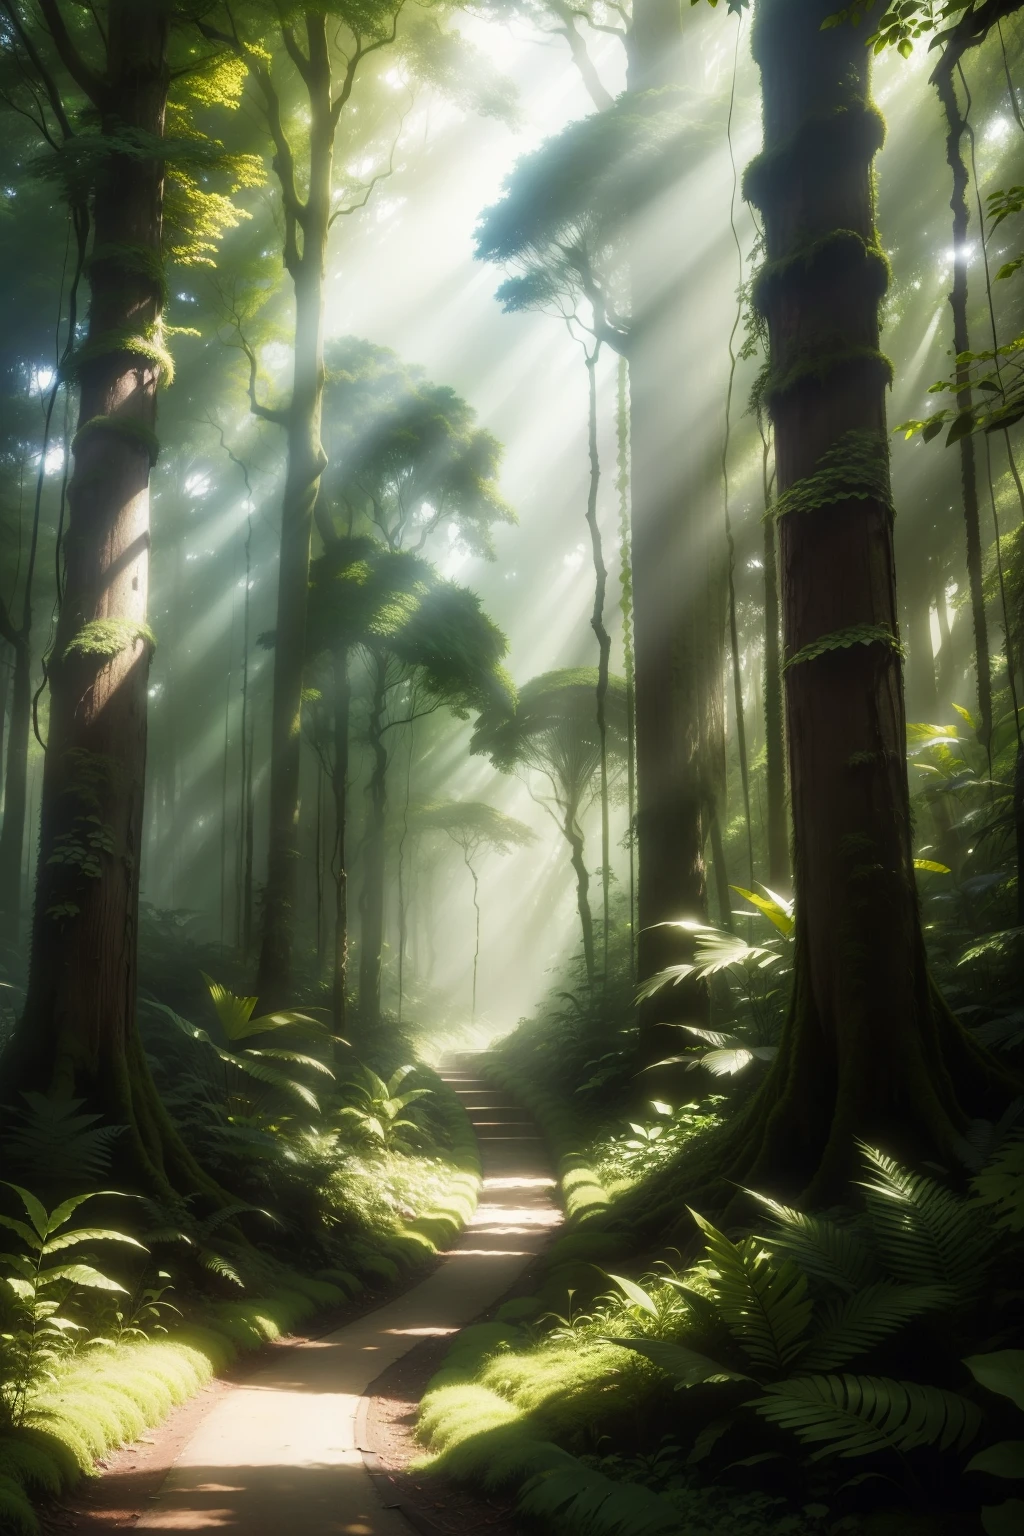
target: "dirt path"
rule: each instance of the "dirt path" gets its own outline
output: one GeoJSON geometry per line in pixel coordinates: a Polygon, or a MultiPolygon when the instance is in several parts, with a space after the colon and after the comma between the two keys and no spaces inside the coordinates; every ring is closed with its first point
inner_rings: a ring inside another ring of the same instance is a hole
{"type": "Polygon", "coordinates": [[[420,1284],[388,1304],[322,1338],[301,1343],[215,1399],[185,1445],[159,1491],[133,1528],[141,1531],[232,1532],[252,1536],[410,1536],[411,1528],[396,1508],[384,1504],[362,1456],[368,1385],[422,1340],[452,1334],[495,1303],[546,1244],[560,1216],[551,1199],[553,1184],[542,1143],[527,1116],[465,1069],[443,1074],[460,1096],[478,1133],[485,1181],[476,1214],[444,1261],[420,1284]]]}

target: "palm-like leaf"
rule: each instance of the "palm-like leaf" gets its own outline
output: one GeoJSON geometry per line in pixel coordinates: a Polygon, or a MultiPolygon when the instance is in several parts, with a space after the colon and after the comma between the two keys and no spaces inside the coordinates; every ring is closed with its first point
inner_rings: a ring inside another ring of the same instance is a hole
{"type": "Polygon", "coordinates": [[[800,1360],[801,1369],[830,1371],[867,1352],[884,1339],[896,1332],[910,1320],[950,1305],[953,1296],[948,1288],[938,1286],[924,1287],[901,1286],[880,1283],[865,1287],[826,1309],[814,1337],[800,1360]]]}
{"type": "Polygon", "coordinates": [[[949,1285],[965,1296],[972,1294],[983,1281],[986,1260],[993,1244],[993,1234],[973,1206],[928,1177],[903,1169],[891,1157],[862,1144],[861,1149],[875,1177],[862,1183],[867,1193],[867,1208],[879,1255],[887,1270],[898,1279],[913,1285],[949,1285]]]}
{"type": "Polygon", "coordinates": [[[795,1259],[809,1276],[835,1286],[846,1292],[853,1292],[879,1278],[879,1269],[870,1247],[857,1229],[820,1216],[810,1215],[786,1206],[763,1194],[747,1189],[745,1193],[760,1203],[775,1218],[776,1226],[764,1240],[775,1250],[780,1250],[795,1259]]]}
{"type": "Polygon", "coordinates": [[[777,1265],[758,1239],[748,1238],[736,1245],[698,1213],[690,1211],[707,1240],[708,1262],[701,1266],[710,1283],[719,1312],[727,1328],[754,1364],[778,1374],[801,1352],[811,1319],[812,1307],[806,1276],[791,1259],[777,1265]]]}
{"type": "Polygon", "coordinates": [[[803,1443],[820,1447],[811,1453],[812,1461],[831,1456],[848,1458],[893,1451],[904,1453],[924,1445],[961,1448],[975,1436],[982,1420],[978,1407],[958,1394],[923,1385],[876,1377],[843,1374],[800,1377],[766,1388],[766,1395],[748,1403],[764,1418],[794,1432],[803,1443]]]}
{"type": "Polygon", "coordinates": [[[253,1017],[258,998],[237,995],[202,971],[221,1026],[228,1041],[233,1043],[280,1028],[294,1026],[318,1030],[324,1027],[310,1016],[295,1010],[281,1010],[253,1017]]]}

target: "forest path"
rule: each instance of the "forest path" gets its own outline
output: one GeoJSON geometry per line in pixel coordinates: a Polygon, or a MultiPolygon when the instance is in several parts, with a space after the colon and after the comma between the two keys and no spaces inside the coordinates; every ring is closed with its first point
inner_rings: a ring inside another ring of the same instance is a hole
{"type": "Polygon", "coordinates": [[[457,1092],[473,1124],[481,1150],[483,1185],[476,1213],[452,1249],[425,1280],[386,1305],[327,1336],[299,1344],[226,1395],[204,1419],[173,1466],[153,1504],[136,1523],[136,1531],[233,1532],[247,1536],[410,1536],[411,1528],[396,1507],[382,1505],[360,1450],[368,1387],[390,1365],[426,1337],[452,1334],[493,1305],[546,1245],[561,1216],[552,1200],[553,1182],[541,1138],[526,1113],[474,1074],[472,1054],[456,1056],[442,1076],[457,1092]]]}

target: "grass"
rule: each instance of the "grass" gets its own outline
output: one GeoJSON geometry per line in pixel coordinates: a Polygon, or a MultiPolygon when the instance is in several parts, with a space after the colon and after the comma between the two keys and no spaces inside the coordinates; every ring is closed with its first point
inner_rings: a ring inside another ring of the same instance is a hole
{"type": "Polygon", "coordinates": [[[376,1287],[396,1285],[430,1264],[474,1214],[479,1186],[479,1160],[473,1131],[457,1099],[438,1079],[433,1104],[453,1146],[442,1159],[420,1159],[419,1212],[386,1230],[363,1233],[349,1242],[346,1268],[329,1269],[312,1278],[281,1269],[281,1285],[263,1296],[208,1303],[164,1336],[81,1350],[59,1366],[53,1382],[33,1398],[29,1422],[0,1436],[0,1530],[7,1536],[39,1536],[40,1526],[33,1502],[62,1495],[83,1476],[94,1475],[95,1461],[154,1427],[240,1357],[287,1336],[310,1318],[376,1287]]]}

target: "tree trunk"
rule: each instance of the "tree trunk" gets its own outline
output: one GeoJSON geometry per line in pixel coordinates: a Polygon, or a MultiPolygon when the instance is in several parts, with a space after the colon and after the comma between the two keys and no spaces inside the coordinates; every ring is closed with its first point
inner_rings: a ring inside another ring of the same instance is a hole
{"type": "Polygon", "coordinates": [[[608,769],[606,702],[608,688],[611,639],[604,621],[607,575],[597,511],[600,478],[596,378],[596,369],[600,348],[599,342],[587,362],[588,384],[588,446],[590,471],[586,519],[590,533],[595,581],[595,592],[591,626],[598,641],[599,655],[596,691],[596,719],[600,748],[599,772],[601,817],[602,883],[602,983],[607,988],[610,917],[610,819],[608,769]]]}
{"type": "Polygon", "coordinates": [[[6,942],[14,949],[18,945],[21,911],[22,867],[25,833],[29,742],[31,726],[31,653],[28,638],[21,633],[17,646],[13,648],[13,673],[11,685],[11,705],[5,780],[3,823],[0,832],[0,925],[6,942]]]}
{"type": "Polygon", "coordinates": [[[475,940],[472,976],[472,1000],[471,1023],[475,1023],[476,1014],[478,970],[480,947],[481,911],[479,899],[479,879],[475,869],[464,849],[464,857],[467,868],[470,872],[473,884],[473,900],[475,915],[475,940]]]}
{"type": "Polygon", "coordinates": [[[309,184],[305,202],[297,207],[293,173],[287,174],[279,151],[274,165],[282,179],[286,221],[285,262],[293,281],[296,308],[292,397],[284,418],[287,437],[287,462],[283,500],[272,705],[268,863],[258,987],[263,1006],[281,1006],[289,1000],[299,853],[301,711],[313,511],[326,458],[320,438],[324,379],[323,338],[326,255],[329,228],[336,115],[331,103],[331,70],[326,17],[308,11],[305,18],[310,56],[305,81],[309,102],[309,184]]]}
{"type": "Polygon", "coordinates": [[[349,737],[351,687],[348,672],[348,653],[340,647],[333,655],[334,683],[334,763],[332,781],[335,817],[335,843],[332,864],[335,888],[334,960],[332,990],[334,1026],[336,1036],[344,1037],[347,1019],[348,941],[346,835],[349,737]]]}
{"type": "Polygon", "coordinates": [[[636,873],[635,822],[636,796],[635,773],[635,669],[633,639],[634,620],[629,489],[628,363],[625,357],[620,357],[618,366],[617,411],[617,484],[620,514],[620,610],[622,617],[626,700],[627,806],[628,810],[630,966],[630,973],[635,976],[636,916],[636,873]]]}
{"type": "Polygon", "coordinates": [[[869,97],[869,59],[862,30],[844,26],[822,31],[832,0],[759,0],[753,40],[763,88],[764,151],[747,170],[744,190],[765,218],[766,260],[756,287],[770,337],[769,403],[775,426],[788,737],[794,819],[796,938],[794,998],[777,1059],[720,1168],[728,1178],[804,1191],[810,1201],[837,1194],[850,1172],[857,1135],[911,1156],[948,1158],[969,1117],[1002,1102],[1003,1079],[940,1001],[928,976],[913,872],[884,397],[891,366],[878,350],[878,308],[888,274],[875,234],[871,163],[882,139],[882,123],[869,97]]]}
{"type": "Polygon", "coordinates": [[[386,658],[379,653],[371,657],[373,688],[368,730],[373,765],[368,786],[369,804],[368,828],[365,842],[363,884],[360,901],[360,1022],[365,1041],[369,1041],[380,1022],[381,1004],[381,974],[384,924],[385,868],[386,779],[388,760],[383,740],[383,718],[386,700],[386,658]]]}
{"type": "MultiPolygon", "coordinates": [[[[103,258],[92,261],[89,329],[74,364],[81,397],[66,539],[67,580],[50,667],[50,718],[43,778],[39,857],[28,988],[24,1013],[5,1067],[6,1086],[82,1097],[108,1121],[129,1127],[117,1144],[118,1182],[170,1197],[174,1189],[219,1194],[182,1144],[155,1091],[136,1026],[138,878],[142,838],[147,686],[152,640],[146,624],[149,541],[149,476],[155,444],[156,395],[165,357],[160,344],[162,164],[133,152],[109,155],[94,196],[95,243],[103,258]]],[[[115,140],[127,130],[155,138],[162,136],[168,80],[166,12],[162,6],[109,0],[106,73],[96,78],[67,48],[98,111],[102,133],[115,140]]],[[[55,0],[41,5],[47,24],[62,30],[55,0]]]]}
{"type": "Polygon", "coordinates": [[[786,801],[784,724],[779,624],[778,579],[775,533],[767,470],[768,441],[765,437],[763,463],[765,513],[763,524],[764,602],[764,694],[768,863],[770,888],[778,892],[784,892],[790,881],[788,819],[786,801]]]}
{"type": "MultiPolygon", "coordinates": [[[[947,55],[933,77],[947,122],[947,160],[952,173],[953,280],[949,300],[953,316],[954,355],[967,351],[970,345],[967,312],[968,290],[968,242],[969,212],[967,200],[968,172],[960,148],[966,124],[960,110],[952,75],[953,55],[947,55]]],[[[983,566],[974,436],[969,432],[959,439],[962,497],[965,526],[967,562],[974,633],[980,722],[977,736],[986,750],[990,749],[992,721],[991,668],[983,585],[983,566]]],[[[956,366],[956,380],[960,390],[955,400],[960,411],[971,409],[972,391],[963,388],[969,376],[969,366],[956,366]]]]}
{"type": "MultiPolygon", "coordinates": [[[[629,353],[634,631],[636,678],[638,978],[644,980],[667,965],[692,959],[692,942],[682,930],[657,925],[680,919],[706,920],[705,860],[706,811],[718,792],[715,743],[722,717],[723,614],[721,585],[697,488],[704,470],[713,475],[713,447],[703,456],[682,428],[670,383],[688,349],[687,287],[675,280],[664,242],[653,242],[639,226],[631,248],[632,321],[629,353]]],[[[644,110],[644,92],[653,91],[650,110],[659,110],[661,89],[672,86],[681,43],[681,17],[676,0],[637,0],[630,40],[628,83],[644,110]]],[[[678,1047],[678,1032],[658,1027],[664,1019],[707,1027],[710,1015],[706,986],[686,981],[659,993],[640,1009],[644,1057],[653,1061],[678,1047]]]]}
{"type": "Polygon", "coordinates": [[[592,987],[596,979],[596,964],[592,914],[589,903],[589,887],[590,879],[584,856],[584,839],[572,810],[566,810],[562,830],[570,848],[571,863],[576,877],[577,905],[581,926],[585,967],[588,984],[592,987]]]}

